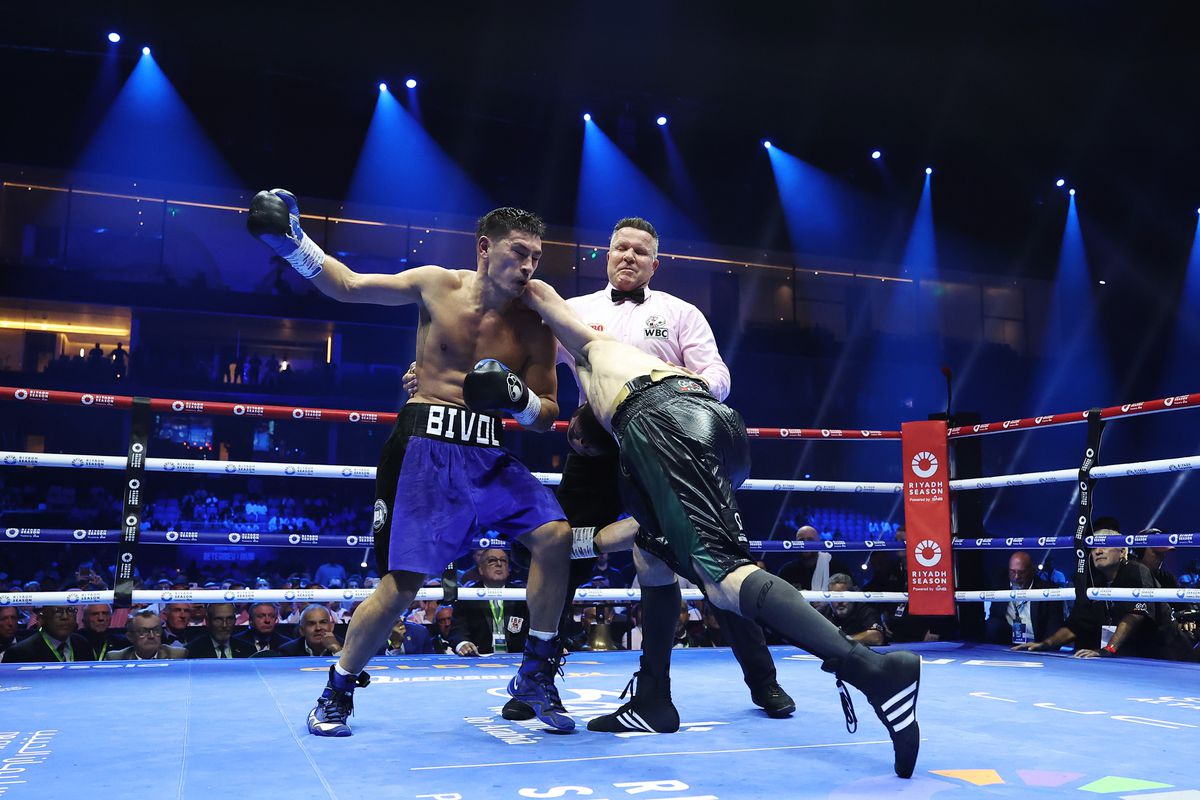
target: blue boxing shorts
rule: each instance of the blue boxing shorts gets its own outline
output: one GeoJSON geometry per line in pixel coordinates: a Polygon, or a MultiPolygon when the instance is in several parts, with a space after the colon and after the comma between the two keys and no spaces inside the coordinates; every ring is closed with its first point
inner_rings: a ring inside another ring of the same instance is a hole
{"type": "Polygon", "coordinates": [[[501,419],[454,406],[411,403],[405,405],[383,450],[377,473],[373,526],[378,571],[401,570],[425,574],[440,574],[450,562],[468,550],[471,539],[490,529],[510,539],[566,517],[550,489],[536,480],[527,467],[500,447],[501,419]]]}

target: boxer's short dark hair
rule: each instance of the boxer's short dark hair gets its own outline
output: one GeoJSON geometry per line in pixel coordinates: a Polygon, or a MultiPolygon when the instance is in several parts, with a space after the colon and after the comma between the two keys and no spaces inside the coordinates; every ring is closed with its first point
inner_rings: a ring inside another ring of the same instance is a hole
{"type": "Polygon", "coordinates": [[[500,239],[514,231],[522,231],[536,236],[540,238],[544,236],[546,231],[546,224],[538,215],[522,209],[511,207],[500,207],[489,212],[477,221],[476,232],[476,237],[486,236],[490,239],[500,239]]]}

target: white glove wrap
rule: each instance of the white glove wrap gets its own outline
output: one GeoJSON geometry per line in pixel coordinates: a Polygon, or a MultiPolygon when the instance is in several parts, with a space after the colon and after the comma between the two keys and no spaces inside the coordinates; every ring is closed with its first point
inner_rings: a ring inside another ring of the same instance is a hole
{"type": "Polygon", "coordinates": [[[321,272],[326,255],[322,249],[305,234],[300,241],[296,250],[285,258],[301,276],[307,279],[311,279],[321,272]]]}
{"type": "Polygon", "coordinates": [[[572,545],[571,559],[577,559],[594,558],[597,554],[594,548],[594,539],[597,529],[594,527],[576,527],[572,529],[573,540],[572,545]]]}
{"type": "Polygon", "coordinates": [[[529,391],[529,396],[526,407],[522,410],[513,414],[513,418],[521,425],[527,427],[537,420],[541,410],[542,404],[539,396],[532,391],[529,391]]]}

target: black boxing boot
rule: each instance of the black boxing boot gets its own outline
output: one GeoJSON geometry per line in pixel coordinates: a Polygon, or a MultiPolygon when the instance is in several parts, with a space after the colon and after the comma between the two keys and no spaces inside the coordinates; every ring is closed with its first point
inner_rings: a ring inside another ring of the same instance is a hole
{"type": "Polygon", "coordinates": [[[761,624],[769,626],[785,638],[823,660],[823,670],[836,674],[848,731],[858,728],[852,702],[843,680],[863,692],[888,731],[894,745],[896,774],[904,778],[911,778],[919,748],[919,728],[916,718],[916,704],[920,680],[921,660],[915,653],[900,651],[881,654],[845,636],[829,621],[804,600],[800,592],[784,581],[761,570],[756,570],[743,578],[739,600],[742,613],[761,624]]]}
{"type": "Polygon", "coordinates": [[[857,643],[847,656],[823,661],[822,670],[835,674],[848,729],[852,733],[857,729],[857,721],[852,702],[843,682],[848,683],[863,692],[892,739],[895,757],[894,770],[900,778],[911,778],[919,752],[920,734],[916,710],[920,682],[921,658],[915,653],[907,651],[896,651],[883,654],[857,643]]]}
{"type": "Polygon", "coordinates": [[[588,724],[588,730],[602,732],[640,732],[673,733],[679,730],[680,718],[671,698],[669,675],[664,671],[656,674],[647,669],[646,660],[643,655],[640,669],[634,675],[620,696],[621,700],[631,693],[630,699],[615,712],[591,720],[588,724]]]}

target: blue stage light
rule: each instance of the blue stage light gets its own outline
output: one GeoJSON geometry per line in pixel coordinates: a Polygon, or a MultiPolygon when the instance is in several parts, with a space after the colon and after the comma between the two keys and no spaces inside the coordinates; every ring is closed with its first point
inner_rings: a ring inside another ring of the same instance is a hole
{"type": "Polygon", "coordinates": [[[769,150],[773,146],[771,141],[769,140],[763,140],[762,144],[764,148],[769,150]]]}
{"type": "Polygon", "coordinates": [[[115,32],[110,32],[107,37],[108,41],[115,44],[121,42],[121,37],[119,33],[115,32]]]}
{"type": "Polygon", "coordinates": [[[927,167],[925,170],[925,174],[927,175],[931,175],[933,171],[931,167],[927,167]]]}
{"type": "Polygon", "coordinates": [[[656,124],[659,126],[665,126],[667,122],[667,118],[664,116],[659,116],[656,120],[656,124]]]}
{"type": "Polygon", "coordinates": [[[417,86],[417,82],[415,78],[410,78],[405,81],[406,88],[411,89],[415,89],[417,86]]]}
{"type": "Polygon", "coordinates": [[[1069,190],[1069,195],[1071,196],[1075,196],[1076,192],[1077,191],[1073,188],[1069,190]]]}
{"type": "Polygon", "coordinates": [[[871,157],[873,160],[877,160],[881,158],[882,154],[880,150],[875,150],[871,152],[871,157]]]}
{"type": "Polygon", "coordinates": [[[1065,184],[1065,179],[1060,178],[1056,181],[1055,185],[1060,188],[1064,186],[1065,184]]]}
{"type": "Polygon", "coordinates": [[[145,56],[150,56],[151,52],[150,48],[148,46],[144,46],[142,49],[142,55],[145,56]]]}
{"type": "Polygon", "coordinates": [[[582,117],[585,122],[590,122],[592,121],[592,117],[590,113],[584,113],[582,117]]]}
{"type": "Polygon", "coordinates": [[[388,92],[388,87],[385,82],[381,82],[377,85],[380,92],[388,92]]]}

